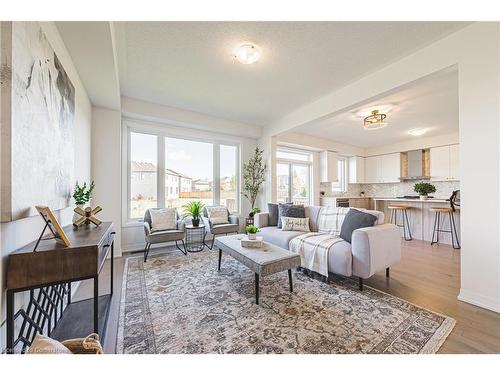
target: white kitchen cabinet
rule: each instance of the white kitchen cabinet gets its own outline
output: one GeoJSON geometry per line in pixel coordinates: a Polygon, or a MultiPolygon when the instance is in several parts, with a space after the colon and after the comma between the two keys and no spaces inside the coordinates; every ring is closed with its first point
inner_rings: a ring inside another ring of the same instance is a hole
{"type": "Polygon", "coordinates": [[[387,183],[394,182],[399,182],[401,163],[401,158],[400,153],[396,153],[392,154],[381,155],[379,158],[379,182],[387,183]]]}
{"type": "Polygon", "coordinates": [[[450,145],[450,179],[454,180],[458,180],[460,179],[459,170],[459,145],[455,144],[457,145],[450,145]]]}
{"type": "Polygon", "coordinates": [[[365,183],[390,183],[399,182],[401,163],[400,153],[394,153],[392,154],[387,154],[378,156],[368,157],[365,160],[365,183]]]}
{"type": "Polygon", "coordinates": [[[338,160],[336,152],[328,151],[322,151],[320,154],[320,183],[334,182],[338,181],[338,171],[337,173],[338,165],[338,160]]]}
{"type": "Polygon", "coordinates": [[[430,149],[430,169],[431,179],[436,181],[457,180],[459,179],[459,145],[449,145],[445,146],[435,147],[430,149]]]}
{"type": "Polygon", "coordinates": [[[364,183],[365,181],[365,158],[357,156],[354,156],[349,158],[349,172],[348,170],[349,178],[349,183],[364,183]]]}

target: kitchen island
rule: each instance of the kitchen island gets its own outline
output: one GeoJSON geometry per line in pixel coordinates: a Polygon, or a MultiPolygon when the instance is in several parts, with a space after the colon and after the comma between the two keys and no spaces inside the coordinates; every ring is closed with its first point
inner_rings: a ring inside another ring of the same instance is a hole
{"type": "MultiPolygon", "coordinates": [[[[450,207],[449,199],[441,198],[430,198],[426,200],[413,199],[409,198],[379,197],[373,198],[375,210],[384,212],[385,218],[385,222],[390,222],[391,212],[388,208],[389,205],[404,205],[412,208],[408,211],[408,216],[412,237],[418,239],[430,242],[432,238],[432,234],[434,221],[434,213],[430,211],[430,207],[450,207]]],[[[449,230],[449,222],[448,215],[441,214],[441,229],[449,230]]],[[[440,243],[451,244],[451,237],[450,233],[444,233],[440,232],[440,243]]],[[[457,228],[458,236],[460,239],[460,214],[458,209],[454,214],[454,217],[457,228]]],[[[402,223],[401,215],[398,215],[398,223],[402,223]]],[[[402,227],[400,232],[403,233],[402,227]]]]}

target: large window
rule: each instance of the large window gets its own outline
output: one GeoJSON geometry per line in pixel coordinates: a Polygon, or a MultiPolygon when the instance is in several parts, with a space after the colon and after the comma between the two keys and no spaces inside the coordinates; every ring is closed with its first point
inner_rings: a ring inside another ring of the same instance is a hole
{"type": "Polygon", "coordinates": [[[348,179],[347,170],[347,159],[343,157],[339,157],[338,162],[337,170],[338,178],[337,182],[332,183],[331,187],[333,192],[346,192],[347,190],[347,183],[348,179]]]}
{"type": "Polygon", "coordinates": [[[192,200],[197,200],[201,201],[206,205],[213,205],[214,199],[213,176],[213,151],[214,145],[211,143],[201,142],[175,138],[165,138],[165,206],[178,208],[192,200]]]}
{"type": "Polygon", "coordinates": [[[133,129],[128,129],[128,152],[129,158],[128,181],[128,199],[127,220],[141,220],[147,208],[162,207],[172,207],[179,208],[190,201],[199,200],[206,205],[224,205],[232,212],[239,212],[239,148],[238,144],[223,143],[216,141],[197,140],[166,136],[160,132],[148,134],[142,131],[142,126],[138,132],[133,129]]]}
{"type": "Polygon", "coordinates": [[[277,203],[293,202],[295,204],[302,204],[306,205],[311,204],[311,180],[312,158],[311,153],[300,150],[287,149],[279,148],[276,153],[277,159],[277,203]]]}
{"type": "Polygon", "coordinates": [[[238,185],[237,174],[238,170],[237,165],[239,161],[238,158],[238,149],[236,146],[226,145],[220,145],[220,204],[224,205],[228,208],[230,212],[234,212],[238,211],[238,185]]]}
{"type": "Polygon", "coordinates": [[[158,203],[157,196],[157,174],[158,170],[157,161],[157,136],[153,135],[130,132],[130,193],[129,197],[130,201],[130,218],[142,218],[146,209],[156,207],[158,203]]]}

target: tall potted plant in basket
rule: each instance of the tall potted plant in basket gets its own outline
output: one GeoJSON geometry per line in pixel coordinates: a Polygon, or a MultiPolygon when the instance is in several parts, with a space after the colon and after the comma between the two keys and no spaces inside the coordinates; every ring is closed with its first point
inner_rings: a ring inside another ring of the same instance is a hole
{"type": "Polygon", "coordinates": [[[265,175],[267,167],[263,160],[263,150],[256,147],[253,157],[249,159],[247,163],[244,163],[243,170],[243,190],[242,194],[248,199],[251,205],[251,209],[254,214],[255,212],[255,205],[257,197],[262,185],[265,180],[265,175]]]}

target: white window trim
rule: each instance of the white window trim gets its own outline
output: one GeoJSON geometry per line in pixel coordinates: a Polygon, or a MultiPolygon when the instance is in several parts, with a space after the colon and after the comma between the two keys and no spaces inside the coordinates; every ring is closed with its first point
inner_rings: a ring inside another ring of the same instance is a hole
{"type": "Polygon", "coordinates": [[[331,187],[331,191],[337,193],[343,193],[347,192],[347,186],[349,179],[348,157],[342,156],[338,156],[338,161],[343,161],[344,165],[344,170],[343,179],[336,182],[332,183],[331,187]]]}
{"type": "Polygon", "coordinates": [[[190,135],[183,135],[173,131],[163,125],[161,130],[158,126],[150,124],[146,121],[140,123],[135,119],[127,120],[122,121],[123,132],[122,141],[123,154],[122,163],[122,192],[122,227],[129,227],[142,226],[143,219],[130,218],[130,212],[131,172],[130,174],[131,148],[130,133],[138,133],[157,136],[157,155],[158,159],[157,184],[157,199],[159,207],[165,207],[165,187],[163,182],[165,177],[165,137],[212,144],[213,150],[213,204],[220,204],[220,184],[216,183],[220,178],[220,145],[223,145],[236,147],[236,168],[237,184],[236,189],[237,211],[233,213],[241,216],[241,167],[240,163],[241,159],[241,142],[229,140],[221,140],[216,134],[206,137],[194,137],[190,135]]]}
{"type": "Polygon", "coordinates": [[[276,153],[281,150],[288,152],[295,153],[306,154],[310,156],[310,161],[302,161],[294,159],[280,158],[276,157],[276,165],[280,163],[284,164],[288,164],[289,168],[289,199],[292,200],[292,189],[293,191],[292,182],[293,179],[292,172],[293,165],[306,166],[308,167],[309,190],[308,195],[308,205],[313,205],[313,192],[314,188],[313,183],[313,153],[310,151],[300,149],[296,149],[289,147],[277,146],[276,153]]]}

